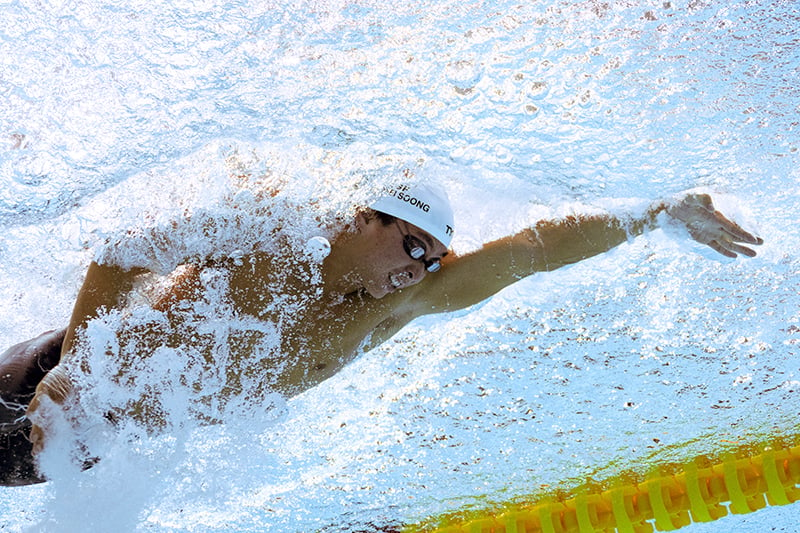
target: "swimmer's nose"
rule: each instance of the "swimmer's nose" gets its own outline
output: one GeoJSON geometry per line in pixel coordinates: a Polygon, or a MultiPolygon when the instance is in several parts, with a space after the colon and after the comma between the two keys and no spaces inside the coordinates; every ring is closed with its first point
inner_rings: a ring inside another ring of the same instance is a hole
{"type": "Polygon", "coordinates": [[[407,272],[408,283],[407,286],[413,285],[420,282],[425,276],[426,272],[425,268],[423,263],[419,262],[415,262],[409,269],[407,272]]]}

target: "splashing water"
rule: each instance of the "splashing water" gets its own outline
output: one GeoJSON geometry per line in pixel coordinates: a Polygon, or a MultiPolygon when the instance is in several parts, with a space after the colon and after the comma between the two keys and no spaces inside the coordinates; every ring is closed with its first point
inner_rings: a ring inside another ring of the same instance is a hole
{"type": "MultiPolygon", "coordinates": [[[[153,352],[136,388],[159,387],[170,430],[152,435],[134,423],[111,430],[103,419],[88,416],[81,439],[104,460],[84,474],[57,452],[43,459],[53,481],[41,486],[0,489],[0,529],[12,531],[367,531],[534,493],[542,486],[563,486],[724,449],[726,441],[752,442],[797,432],[800,261],[797,257],[799,54],[795,35],[800,15],[791,2],[567,2],[499,3],[433,1],[388,7],[381,2],[86,2],[72,3],[4,2],[0,8],[0,243],[1,347],[66,324],[86,267],[96,253],[167,272],[184,257],[238,254],[274,246],[273,229],[288,229],[291,240],[302,247],[388,182],[401,166],[420,160],[447,185],[456,213],[455,251],[465,251],[538,220],[577,211],[625,211],[690,188],[712,189],[722,210],[767,240],[755,260],[719,260],[680,236],[660,229],[585,263],[523,280],[484,304],[457,314],[422,318],[321,385],[288,402],[274,394],[257,406],[242,396],[202,413],[224,418],[225,424],[206,426],[197,421],[198,399],[225,385],[207,378],[199,389],[181,387],[173,351],[153,352]],[[171,228],[172,246],[159,249],[149,230],[171,228]],[[283,191],[273,202],[260,194],[272,185],[283,191]]],[[[792,530],[791,506],[689,527],[686,531],[792,530]]],[[[102,354],[120,324],[146,323],[159,317],[107,315],[86,338],[102,354]]],[[[90,390],[98,412],[131,392],[99,377],[90,390]]],[[[237,327],[219,301],[209,295],[215,335],[237,327]]]]}

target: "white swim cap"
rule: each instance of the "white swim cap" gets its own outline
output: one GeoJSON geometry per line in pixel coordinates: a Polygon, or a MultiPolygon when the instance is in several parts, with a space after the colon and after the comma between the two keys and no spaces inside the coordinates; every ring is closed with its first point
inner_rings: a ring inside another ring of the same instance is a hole
{"type": "Polygon", "coordinates": [[[437,187],[429,185],[419,185],[412,188],[405,186],[399,186],[389,191],[387,195],[377,200],[371,207],[375,210],[394,216],[418,227],[428,233],[448,247],[452,239],[454,221],[453,212],[445,192],[437,187]]]}

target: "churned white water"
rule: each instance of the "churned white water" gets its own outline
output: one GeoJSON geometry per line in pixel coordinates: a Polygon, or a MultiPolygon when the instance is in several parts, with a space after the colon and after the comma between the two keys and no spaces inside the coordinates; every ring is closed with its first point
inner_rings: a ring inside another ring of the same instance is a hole
{"type": "MultiPolygon", "coordinates": [[[[798,137],[800,50],[797,35],[800,13],[794,2],[767,1],[491,2],[438,1],[414,2],[125,2],[0,0],[0,348],[66,324],[88,262],[99,254],[166,272],[183,257],[240,253],[282,245],[269,237],[279,225],[300,243],[325,235],[321,227],[392,180],[405,164],[420,162],[446,186],[455,205],[455,251],[466,251],[539,220],[576,212],[627,212],[694,187],[712,191],[721,209],[766,240],[755,260],[726,260],[689,242],[678,230],[658,230],[580,264],[523,280],[485,303],[463,312],[421,319],[326,382],[292,400],[270,395],[259,405],[244,400],[206,407],[226,423],[207,427],[195,421],[196,401],[221,386],[210,376],[196,392],[175,385],[186,371],[167,350],[153,354],[135,387],[160,387],[170,431],[151,435],[134,426],[110,429],[97,419],[83,437],[103,459],[93,470],[79,474],[62,453],[44,458],[53,481],[33,487],[0,488],[0,531],[94,531],[373,531],[418,521],[440,513],[524,498],[546,487],[566,486],[722,451],[729,442],[754,443],[797,434],[800,411],[800,264],[798,137]],[[271,183],[286,193],[272,204],[257,191],[271,183]],[[151,229],[170,230],[170,247],[153,241],[151,229]]],[[[796,531],[796,504],[688,527],[686,531],[796,531]]],[[[121,324],[145,323],[154,316],[108,316],[89,332],[90,348],[101,354],[121,324]]],[[[209,299],[207,333],[226,335],[238,326],[221,300],[209,299]]],[[[127,392],[97,379],[88,400],[100,408],[127,392]]]]}

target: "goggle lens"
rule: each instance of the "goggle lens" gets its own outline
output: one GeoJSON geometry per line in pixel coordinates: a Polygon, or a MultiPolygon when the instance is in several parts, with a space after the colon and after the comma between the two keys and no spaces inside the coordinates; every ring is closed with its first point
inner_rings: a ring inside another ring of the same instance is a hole
{"type": "Polygon", "coordinates": [[[412,248],[408,251],[408,254],[412,259],[417,260],[421,259],[425,255],[426,251],[423,247],[417,246],[412,248]]]}
{"type": "Polygon", "coordinates": [[[427,251],[423,242],[411,235],[405,234],[403,238],[403,247],[406,253],[414,260],[422,261],[427,272],[432,273],[437,272],[441,267],[440,263],[438,259],[432,260],[426,260],[424,257],[427,251]]]}
{"type": "Polygon", "coordinates": [[[440,270],[441,266],[440,262],[437,260],[433,260],[435,261],[426,261],[425,264],[426,271],[430,273],[434,273],[440,270]]]}

